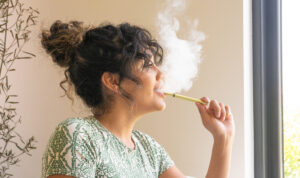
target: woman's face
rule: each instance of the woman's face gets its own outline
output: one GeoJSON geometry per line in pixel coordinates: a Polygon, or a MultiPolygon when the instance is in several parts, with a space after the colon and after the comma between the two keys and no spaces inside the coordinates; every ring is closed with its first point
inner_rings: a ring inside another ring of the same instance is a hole
{"type": "Polygon", "coordinates": [[[165,95],[157,90],[161,88],[163,83],[163,75],[159,68],[154,64],[154,60],[152,55],[151,60],[148,66],[144,67],[144,60],[138,60],[135,67],[133,69],[132,74],[140,79],[141,85],[139,86],[131,80],[124,80],[124,86],[121,87],[126,87],[126,89],[124,88],[132,97],[134,101],[134,107],[135,111],[139,114],[144,114],[149,112],[158,111],[164,110],[166,106],[165,99],[164,101],[165,95]]]}

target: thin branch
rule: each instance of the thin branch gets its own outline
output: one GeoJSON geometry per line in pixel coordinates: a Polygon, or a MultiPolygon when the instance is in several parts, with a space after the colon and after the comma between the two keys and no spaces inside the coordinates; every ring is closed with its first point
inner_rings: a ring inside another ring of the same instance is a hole
{"type": "MultiPolygon", "coordinates": [[[[2,66],[4,62],[4,58],[6,51],[6,46],[7,34],[7,30],[5,30],[4,39],[3,50],[1,62],[0,69],[0,75],[1,77],[2,66]]],[[[5,29],[7,29],[8,19],[8,14],[9,10],[8,12],[9,1],[7,1],[8,3],[7,7],[5,8],[6,10],[6,14],[7,14],[5,22],[6,22],[5,25],[5,29]]]]}
{"type": "Polygon", "coordinates": [[[32,136],[26,143],[18,133],[14,131],[17,126],[21,121],[20,119],[15,122],[15,117],[17,116],[16,109],[10,106],[12,104],[18,104],[19,102],[10,100],[10,97],[17,97],[17,95],[9,95],[9,91],[12,85],[9,83],[8,76],[8,72],[16,70],[13,67],[14,62],[18,59],[26,59],[35,57],[35,55],[22,49],[27,42],[28,42],[31,31],[28,29],[32,26],[36,25],[35,19],[36,19],[35,13],[39,14],[38,11],[31,8],[24,8],[24,4],[19,2],[19,0],[0,0],[0,10],[1,15],[0,20],[0,33],[4,32],[0,40],[0,55],[1,59],[0,70],[0,96],[3,97],[4,102],[0,108],[0,114],[1,118],[0,125],[0,134],[1,148],[2,152],[0,152],[0,176],[1,178],[13,176],[7,172],[10,166],[15,164],[20,161],[19,157],[25,153],[31,156],[30,151],[37,148],[32,143],[36,141],[32,136]],[[11,145],[11,144],[18,148],[20,152],[17,154],[11,150],[7,150],[11,145]],[[12,40],[10,40],[8,32],[12,35],[12,40]],[[10,23],[9,23],[10,20],[16,19],[10,23]],[[20,55],[25,55],[27,56],[20,57],[20,55]],[[6,167],[2,164],[8,165],[6,167]]]}

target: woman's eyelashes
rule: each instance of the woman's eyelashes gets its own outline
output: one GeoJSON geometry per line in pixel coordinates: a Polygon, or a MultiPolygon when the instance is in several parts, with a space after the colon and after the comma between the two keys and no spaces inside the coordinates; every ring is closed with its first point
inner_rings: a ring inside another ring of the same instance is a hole
{"type": "Polygon", "coordinates": [[[154,65],[153,62],[149,61],[150,62],[145,62],[143,66],[143,68],[149,68],[153,66],[154,65]]]}

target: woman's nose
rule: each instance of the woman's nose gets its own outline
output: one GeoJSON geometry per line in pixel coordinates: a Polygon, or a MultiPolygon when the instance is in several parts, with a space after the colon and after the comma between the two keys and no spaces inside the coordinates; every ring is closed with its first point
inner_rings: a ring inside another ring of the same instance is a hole
{"type": "Polygon", "coordinates": [[[156,65],[157,71],[156,79],[159,80],[164,80],[165,75],[164,74],[156,65]]]}

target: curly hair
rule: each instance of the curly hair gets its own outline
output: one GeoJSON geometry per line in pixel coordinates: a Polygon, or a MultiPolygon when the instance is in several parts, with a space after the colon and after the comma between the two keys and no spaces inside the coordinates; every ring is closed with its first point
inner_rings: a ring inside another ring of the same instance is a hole
{"type": "Polygon", "coordinates": [[[123,23],[118,25],[106,24],[102,24],[96,27],[84,27],[82,22],[72,21],[68,23],[64,23],[58,20],[51,25],[50,30],[42,30],[41,37],[41,44],[48,54],[50,54],[54,62],[60,66],[68,68],[64,72],[66,79],[60,82],[60,87],[64,90],[66,95],[73,101],[73,99],[62,85],[67,82],[69,85],[73,85],[76,93],[92,111],[94,113],[96,108],[101,110],[102,114],[109,110],[111,98],[113,96],[106,96],[102,87],[101,77],[104,72],[107,72],[119,74],[119,90],[123,97],[133,102],[132,97],[124,90],[120,86],[123,79],[127,78],[133,81],[138,85],[142,85],[139,79],[131,74],[131,69],[137,60],[144,59],[144,68],[150,64],[151,55],[145,51],[149,49],[154,58],[154,64],[161,65],[163,58],[163,49],[153,37],[148,30],[128,23],[123,23]]]}

